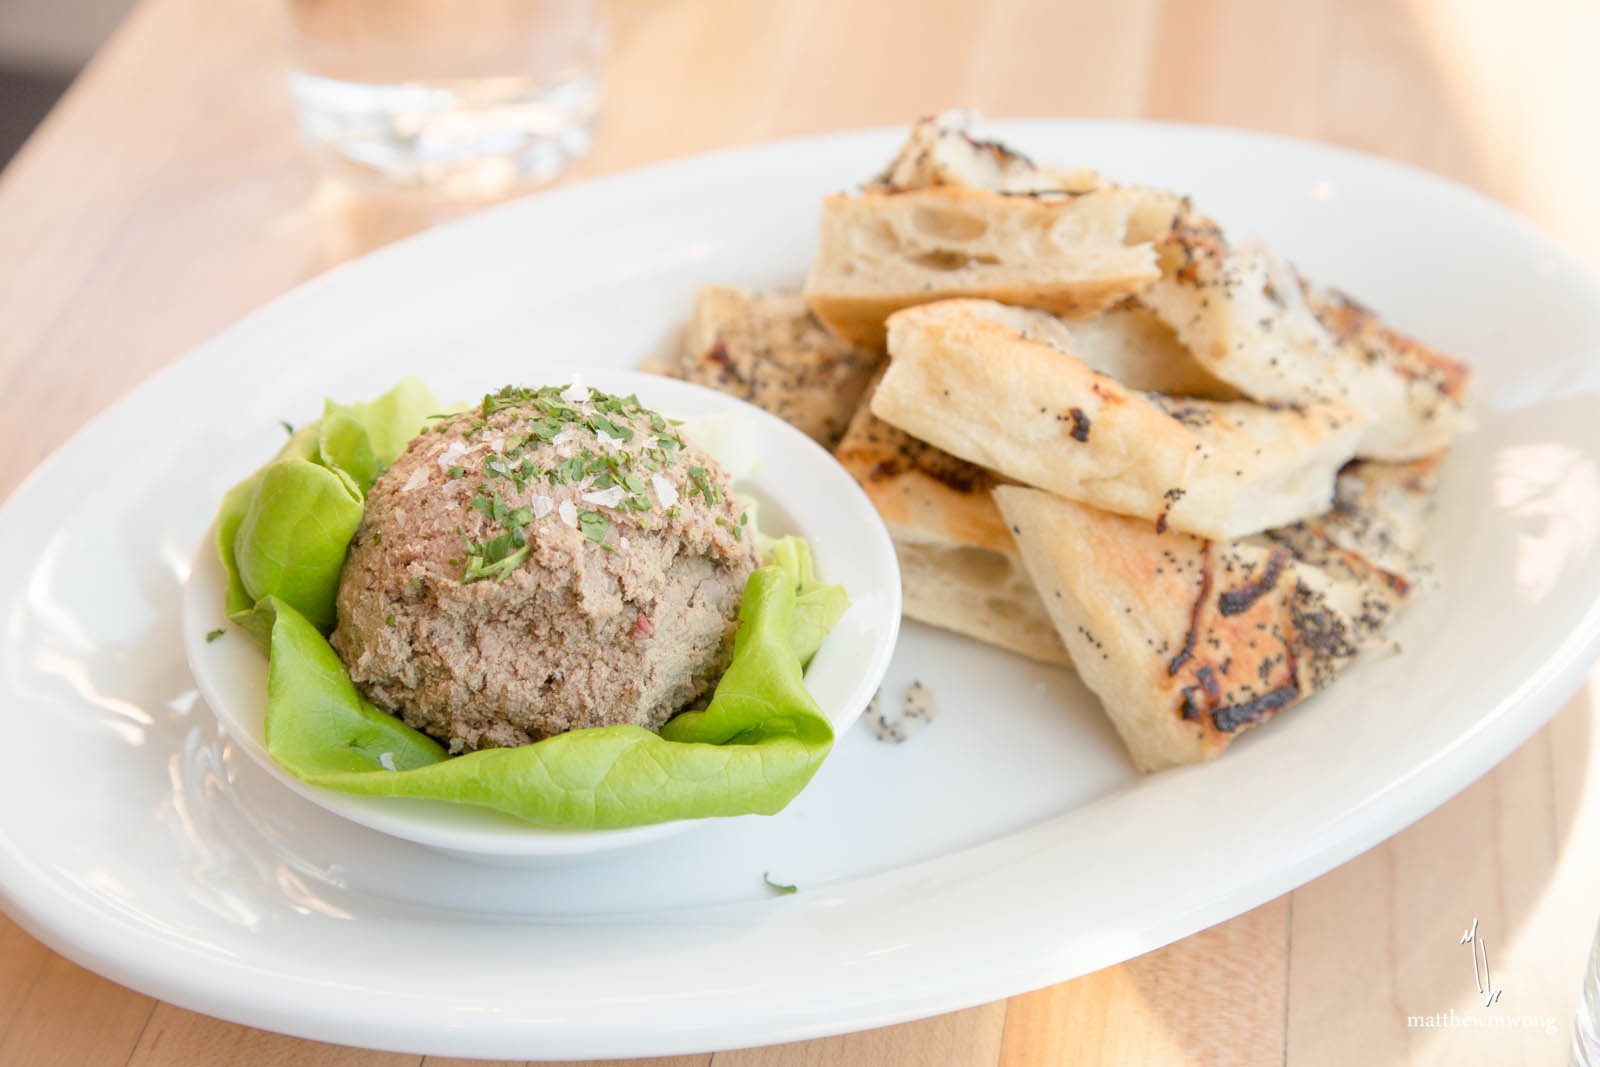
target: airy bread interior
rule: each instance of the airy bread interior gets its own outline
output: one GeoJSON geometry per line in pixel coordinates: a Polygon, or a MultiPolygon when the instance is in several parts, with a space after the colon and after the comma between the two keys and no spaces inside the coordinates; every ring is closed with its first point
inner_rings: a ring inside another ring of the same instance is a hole
{"type": "Polygon", "coordinates": [[[882,344],[886,316],[899,308],[952,296],[979,296],[1068,316],[1088,315],[1113,305],[1160,275],[1151,244],[1125,244],[1128,222],[1139,196],[1130,190],[1106,189],[1070,197],[1014,196],[959,186],[938,186],[901,192],[830,196],[824,200],[818,251],[804,292],[813,310],[840,337],[871,348],[882,344]]]}

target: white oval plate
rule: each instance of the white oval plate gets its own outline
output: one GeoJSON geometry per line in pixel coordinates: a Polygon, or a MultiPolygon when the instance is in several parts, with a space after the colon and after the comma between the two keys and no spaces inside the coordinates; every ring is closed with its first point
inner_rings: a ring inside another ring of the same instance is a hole
{"type": "Polygon", "coordinates": [[[1472,781],[1543,724],[1594,661],[1600,625],[1600,290],[1532,227],[1486,199],[1419,171],[1327,147],[1236,131],[1109,122],[996,122],[991,130],[1035,157],[1183,190],[1238,233],[1257,232],[1317,279],[1346,288],[1422,338],[1475,363],[1481,427],[1449,459],[1434,529],[1440,587],[1416,603],[1399,628],[1405,655],[1364,662],[1330,690],[1246,736],[1216,763],[1138,779],[1096,705],[1070,675],[911,624],[904,628],[886,692],[918,678],[933,688],[943,714],[904,746],[850,730],[806,791],[779,817],[732,819],[669,840],[528,872],[470,865],[350,824],[292,794],[220,739],[183,666],[178,585],[221,492],[278,442],[277,419],[306,417],[321,396],[360,396],[408,371],[427,377],[520,355],[529,378],[548,366],[624,367],[671,345],[698,283],[798,284],[811,253],[818,197],[873,173],[900,142],[900,129],[827,136],[703,156],[534,197],[421,236],[333,272],[270,306],[143,385],[55,454],[0,510],[0,598],[9,637],[0,653],[0,730],[14,752],[0,783],[0,887],[10,912],[53,947],[117,980],[192,1009],[313,1038],[410,1051],[520,1059],[661,1054],[775,1042],[871,1027],[1007,996],[1119,961],[1252,908],[1374,845],[1472,781]],[[780,898],[762,885],[762,872],[801,890],[780,898]]]}
{"type": "MultiPolygon", "coordinates": [[[[798,534],[809,541],[819,576],[845,587],[852,603],[807,669],[805,684],[839,734],[850,728],[878,688],[893,651],[900,620],[899,574],[888,532],[858,484],[824,449],[778,418],[727,395],[690,384],[638,372],[610,371],[587,374],[588,384],[618,395],[638,394],[646,405],[673,417],[735,414],[755,469],[737,481],[737,489],[756,498],[760,525],[768,535],[798,534]]],[[[265,745],[266,657],[247,639],[207,640],[208,633],[229,628],[222,608],[227,579],[214,545],[214,527],[208,527],[194,558],[183,595],[183,643],[198,689],[234,740],[271,775],[297,793],[356,823],[460,856],[502,862],[603,851],[661,839],[711,821],[683,820],[627,829],[585,832],[543,828],[489,809],[423,799],[360,796],[308,785],[275,764],[265,745]]],[[[506,376],[529,373],[514,348],[500,367],[484,366],[468,381],[457,372],[430,382],[436,395],[469,400],[504,384],[506,376]]],[[[554,367],[521,384],[533,386],[567,382],[572,375],[554,367]]],[[[382,381],[368,391],[374,395],[392,383],[382,381]]]]}

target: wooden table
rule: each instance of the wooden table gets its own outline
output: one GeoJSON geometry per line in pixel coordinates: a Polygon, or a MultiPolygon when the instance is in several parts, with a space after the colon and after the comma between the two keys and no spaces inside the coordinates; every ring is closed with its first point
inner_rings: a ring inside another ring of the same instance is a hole
{"type": "MultiPolygon", "coordinates": [[[[1594,103],[1600,99],[1600,9],[1583,0],[1508,5],[1494,0],[1130,0],[1122,3],[1007,0],[961,5],[924,0],[618,0],[603,133],[573,179],[718,146],[868,124],[898,123],[950,105],[975,105],[994,115],[1142,116],[1232,124],[1312,137],[1406,160],[1479,188],[1529,216],[1592,266],[1600,264],[1594,103]]],[[[1585,786],[1600,740],[1588,687],[1544,729],[1485,778],[1403,833],[1312,883],[1236,919],[1133,961],[1025,996],[899,1027],[794,1045],[679,1058],[670,1062],[701,1065],[1093,1063],[1152,1064],[1555,1063],[1563,1058],[1581,963],[1600,904],[1600,790],[1585,786]],[[1553,1016],[1553,1030],[1409,1029],[1406,1016],[1478,1010],[1463,930],[1476,918],[1491,947],[1502,1012],[1553,1016]]],[[[269,0],[145,0],[0,180],[0,491],[9,491],[48,451],[141,379],[263,302],[328,267],[463,210],[363,199],[316,175],[299,147],[285,90],[279,4],[269,0]]],[[[213,1020],[152,1000],[75,967],[0,917],[0,1064],[417,1064],[420,1058],[320,1045],[213,1020]]]]}

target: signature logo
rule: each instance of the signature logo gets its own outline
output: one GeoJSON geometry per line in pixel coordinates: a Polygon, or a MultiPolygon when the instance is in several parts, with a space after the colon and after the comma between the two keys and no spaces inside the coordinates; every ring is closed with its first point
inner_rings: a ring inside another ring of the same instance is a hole
{"type": "MultiPolygon", "coordinates": [[[[1510,1015],[1503,1010],[1487,1011],[1474,1009],[1458,1013],[1454,1007],[1448,1007],[1443,1011],[1428,1015],[1406,1015],[1407,1028],[1438,1029],[1517,1029],[1540,1030],[1547,1036],[1556,1036],[1558,1032],[1557,1016],[1551,1015],[1510,1015]]],[[[1474,985],[1482,999],[1483,1008],[1493,1008],[1503,995],[1503,990],[1495,984],[1491,971],[1488,946],[1479,928],[1479,921],[1475,916],[1470,926],[1464,930],[1459,943],[1469,947],[1472,957],[1474,985]]]]}
{"type": "Polygon", "coordinates": [[[1479,994],[1485,997],[1484,1006],[1489,1007],[1496,1003],[1501,997],[1503,990],[1494,986],[1490,974],[1487,944],[1478,931],[1479,920],[1474,916],[1471,926],[1463,934],[1460,944],[1469,945],[1472,955],[1475,985],[1479,994]]]}

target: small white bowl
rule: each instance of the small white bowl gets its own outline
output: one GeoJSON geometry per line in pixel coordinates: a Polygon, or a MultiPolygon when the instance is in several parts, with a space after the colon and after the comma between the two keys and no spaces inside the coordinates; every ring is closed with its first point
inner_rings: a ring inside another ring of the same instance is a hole
{"type": "MultiPolygon", "coordinates": [[[[798,534],[809,541],[819,578],[845,586],[852,604],[812,662],[805,676],[806,686],[839,735],[855,721],[881,683],[897,638],[901,609],[899,572],[891,541],[877,513],[852,477],[822,448],[785,422],[747,403],[692,384],[643,373],[611,371],[584,375],[590,385],[620,395],[636,393],[647,406],[674,417],[740,412],[741,438],[754,445],[760,468],[738,482],[738,489],[757,498],[762,529],[771,535],[798,534]]],[[[596,831],[571,831],[542,827],[490,809],[423,799],[357,796],[306,784],[277,765],[264,746],[267,657],[248,639],[206,642],[206,634],[227,625],[223,609],[225,573],[214,549],[214,530],[209,530],[195,556],[183,598],[183,635],[187,658],[200,692],[234,742],[284,785],[335,814],[375,830],[453,854],[484,861],[510,863],[608,850],[658,840],[709,820],[682,820],[634,828],[596,831]]]]}

